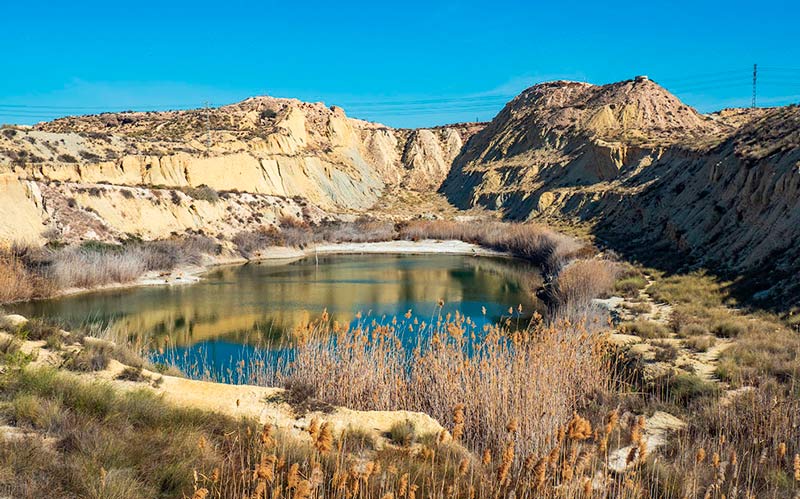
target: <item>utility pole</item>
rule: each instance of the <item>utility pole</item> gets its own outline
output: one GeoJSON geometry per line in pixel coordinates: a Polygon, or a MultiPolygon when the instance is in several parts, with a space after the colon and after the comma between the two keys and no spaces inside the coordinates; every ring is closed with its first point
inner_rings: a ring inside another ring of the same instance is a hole
{"type": "Polygon", "coordinates": [[[751,107],[754,108],[756,107],[756,101],[757,79],[757,64],[753,64],[753,71],[752,94],[752,102],[751,107]]]}
{"type": "Polygon", "coordinates": [[[209,105],[208,101],[205,102],[206,134],[206,139],[207,145],[206,156],[210,155],[211,146],[210,125],[209,109],[209,105]]]}

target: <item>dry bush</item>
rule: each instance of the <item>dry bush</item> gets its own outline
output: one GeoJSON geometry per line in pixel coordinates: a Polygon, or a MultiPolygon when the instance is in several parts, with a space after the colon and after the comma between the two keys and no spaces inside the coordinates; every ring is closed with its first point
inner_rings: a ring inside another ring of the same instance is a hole
{"type": "Polygon", "coordinates": [[[36,267],[26,262],[27,248],[14,247],[7,249],[0,249],[0,303],[5,303],[49,296],[54,290],[54,283],[38,272],[36,267]]]}
{"type": "Polygon", "coordinates": [[[684,344],[689,348],[697,352],[705,352],[715,344],[715,337],[707,335],[702,336],[691,336],[684,340],[684,344]]]}
{"type": "Polygon", "coordinates": [[[217,191],[204,184],[197,187],[188,187],[181,190],[193,199],[198,200],[206,201],[212,203],[216,203],[219,199],[219,195],[217,191]]]}
{"type": "Polygon", "coordinates": [[[466,222],[444,221],[413,221],[400,228],[400,238],[415,240],[426,239],[459,240],[510,253],[516,256],[530,260],[541,267],[546,275],[554,275],[565,263],[587,251],[587,247],[576,239],[533,223],[521,224],[482,221],[466,222]]]}
{"type": "Polygon", "coordinates": [[[60,289],[75,288],[90,288],[112,283],[125,283],[134,281],[147,270],[147,255],[140,250],[120,251],[97,251],[80,248],[71,248],[54,253],[51,272],[54,280],[60,289]]]}
{"type": "Polygon", "coordinates": [[[235,245],[242,256],[249,258],[265,248],[284,245],[284,240],[280,232],[275,227],[263,227],[258,229],[250,231],[242,231],[236,234],[232,240],[235,245]]]}
{"type": "Polygon", "coordinates": [[[279,220],[280,231],[284,246],[303,248],[314,242],[316,238],[314,233],[310,225],[304,221],[294,217],[284,216],[279,220]]]}
{"type": "Polygon", "coordinates": [[[669,336],[669,330],[661,324],[653,321],[640,319],[630,322],[622,323],[619,328],[622,333],[639,336],[646,339],[665,338],[669,336]]]}
{"type": "Polygon", "coordinates": [[[366,242],[376,242],[393,240],[397,237],[394,222],[373,220],[362,217],[353,222],[331,222],[323,224],[315,228],[315,230],[321,239],[325,241],[334,243],[353,242],[361,243],[366,242]]]}
{"type": "Polygon", "coordinates": [[[608,293],[613,289],[617,268],[615,263],[606,260],[594,259],[578,260],[571,263],[561,270],[558,274],[550,289],[550,294],[553,302],[563,310],[579,310],[589,308],[593,299],[608,293]]]}

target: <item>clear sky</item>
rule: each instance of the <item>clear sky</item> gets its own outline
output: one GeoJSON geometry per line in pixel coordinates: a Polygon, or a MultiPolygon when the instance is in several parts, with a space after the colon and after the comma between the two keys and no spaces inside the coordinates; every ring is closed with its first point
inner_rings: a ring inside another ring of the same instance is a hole
{"type": "Polygon", "coordinates": [[[496,0],[490,2],[420,1],[224,1],[32,1],[3,0],[0,9],[0,123],[32,123],[68,114],[84,114],[106,110],[187,108],[231,103],[253,95],[266,94],[341,105],[349,115],[397,126],[426,126],[451,122],[491,119],[508,99],[532,84],[555,78],[607,83],[645,73],[703,112],[751,104],[752,63],[760,64],[758,104],[777,105],[800,102],[800,2],[771,0],[755,2],[729,1],[622,2],[586,0],[540,2],[496,0]]]}

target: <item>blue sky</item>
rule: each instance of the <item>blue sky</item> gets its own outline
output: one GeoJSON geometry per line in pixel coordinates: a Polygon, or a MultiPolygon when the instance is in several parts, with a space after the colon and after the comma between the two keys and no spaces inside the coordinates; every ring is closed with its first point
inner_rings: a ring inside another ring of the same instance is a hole
{"type": "Polygon", "coordinates": [[[800,3],[767,0],[756,3],[735,1],[622,2],[578,0],[570,2],[496,1],[488,2],[366,2],[266,1],[123,2],[77,1],[71,2],[3,2],[0,18],[0,74],[0,123],[32,123],[66,114],[83,114],[105,110],[186,108],[230,103],[253,95],[266,94],[341,105],[349,115],[397,126],[426,126],[458,121],[491,119],[508,99],[532,84],[555,78],[607,83],[645,74],[669,88],[689,104],[703,111],[750,104],[753,62],[760,64],[759,104],[776,106],[800,101],[800,3]]]}

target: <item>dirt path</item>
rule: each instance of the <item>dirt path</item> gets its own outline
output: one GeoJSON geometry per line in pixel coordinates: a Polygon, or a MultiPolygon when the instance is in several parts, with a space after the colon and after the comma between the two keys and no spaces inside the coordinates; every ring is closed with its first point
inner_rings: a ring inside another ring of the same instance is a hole
{"type": "MultiPolygon", "coordinates": [[[[645,374],[654,377],[667,373],[677,368],[694,374],[703,380],[720,384],[724,388],[728,387],[718,379],[716,373],[722,353],[735,343],[732,339],[714,338],[711,346],[704,351],[698,351],[690,347],[689,339],[680,337],[670,329],[665,337],[648,339],[637,335],[615,332],[611,337],[611,341],[617,344],[629,346],[633,353],[640,356],[645,362],[645,374]],[[659,360],[658,354],[665,349],[674,349],[671,360],[659,360]]],[[[649,321],[668,328],[673,308],[670,304],[657,302],[653,297],[650,291],[655,282],[651,276],[646,275],[647,285],[641,289],[635,299],[614,297],[601,301],[619,321],[649,321]]],[[[646,421],[643,437],[649,452],[666,444],[672,433],[686,427],[686,423],[678,418],[665,412],[658,411],[646,421]]],[[[609,455],[609,468],[619,472],[624,471],[630,464],[627,459],[633,447],[629,445],[612,451],[609,455]]],[[[724,397],[735,395],[728,391],[724,397]]]]}

